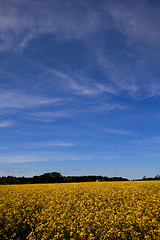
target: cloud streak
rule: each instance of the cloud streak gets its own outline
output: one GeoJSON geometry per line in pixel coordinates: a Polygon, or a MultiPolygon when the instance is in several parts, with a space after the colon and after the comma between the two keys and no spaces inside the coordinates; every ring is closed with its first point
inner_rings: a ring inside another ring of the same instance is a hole
{"type": "Polygon", "coordinates": [[[137,1],[128,1],[128,3],[122,4],[118,1],[113,1],[113,3],[109,3],[105,9],[107,13],[109,13],[112,17],[115,22],[116,25],[121,32],[132,40],[132,41],[141,42],[148,44],[159,44],[160,33],[159,18],[159,7],[160,7],[159,3],[153,4],[149,1],[142,1],[140,2],[136,0],[137,1]]]}
{"type": "Polygon", "coordinates": [[[1,146],[0,145],[0,150],[7,150],[7,147],[1,146]]]}
{"type": "Polygon", "coordinates": [[[9,127],[15,124],[14,123],[13,121],[6,120],[4,121],[0,121],[0,128],[4,128],[9,127]]]}
{"type": "Polygon", "coordinates": [[[103,84],[93,79],[86,78],[84,75],[80,74],[68,74],[64,72],[58,71],[54,69],[46,67],[36,64],[38,67],[46,71],[48,73],[50,73],[54,76],[52,77],[57,76],[61,82],[62,80],[63,82],[63,89],[66,90],[71,90],[73,94],[83,96],[93,96],[98,95],[104,93],[115,95],[117,95],[117,93],[116,89],[114,89],[113,85],[109,84],[103,84]]]}
{"type": "Polygon", "coordinates": [[[22,108],[26,108],[30,107],[39,106],[51,104],[59,104],[62,100],[59,98],[47,98],[39,96],[32,95],[20,92],[20,91],[15,90],[10,90],[0,89],[1,94],[0,95],[0,108],[15,108],[19,109],[22,108]]]}
{"type": "Polygon", "coordinates": [[[106,132],[113,134],[127,135],[132,135],[132,133],[127,131],[117,129],[109,128],[104,128],[103,130],[106,132]]]}
{"type": "Polygon", "coordinates": [[[70,154],[61,152],[53,151],[43,151],[39,152],[29,153],[6,155],[0,156],[0,163],[20,163],[39,162],[45,162],[64,161],[91,161],[97,158],[97,157],[100,159],[110,160],[111,159],[115,159],[120,158],[116,155],[105,155],[107,156],[95,155],[97,156],[90,154],[86,155],[82,154],[70,154]]]}
{"type": "Polygon", "coordinates": [[[135,100],[141,100],[147,98],[154,98],[160,96],[160,88],[159,79],[157,73],[159,74],[159,64],[157,60],[157,52],[154,57],[153,50],[146,52],[148,50],[144,49],[138,50],[134,45],[135,51],[131,48],[127,49],[127,51],[125,47],[124,51],[120,51],[117,49],[113,52],[111,51],[107,52],[105,48],[101,47],[101,49],[97,49],[94,53],[96,62],[98,66],[102,71],[105,75],[107,79],[109,84],[112,88],[114,90],[113,94],[117,96],[123,95],[135,100]],[[151,58],[148,54],[152,55],[151,58]]]}
{"type": "Polygon", "coordinates": [[[77,144],[68,142],[46,142],[42,143],[42,142],[40,143],[28,143],[27,145],[32,148],[42,148],[40,149],[45,148],[52,148],[57,147],[59,148],[64,147],[68,148],[66,147],[73,147],[77,146],[77,144]]]}
{"type": "Polygon", "coordinates": [[[13,49],[15,44],[17,49],[22,49],[34,38],[43,34],[54,34],[58,39],[60,36],[66,40],[83,38],[88,34],[94,32],[97,27],[97,23],[99,22],[99,16],[97,15],[95,10],[81,7],[81,4],[71,1],[51,1],[47,0],[45,2],[41,0],[37,2],[36,0],[30,0],[26,2],[18,0],[16,1],[9,1],[1,2],[0,19],[0,31],[1,45],[0,50],[4,50],[13,49]]]}
{"type": "Polygon", "coordinates": [[[34,113],[32,112],[22,112],[24,118],[25,118],[31,121],[35,121],[47,123],[54,121],[57,119],[62,118],[66,118],[71,116],[72,114],[72,112],[68,110],[63,109],[65,110],[63,110],[59,111],[61,110],[44,111],[35,111],[34,113]]]}
{"type": "Polygon", "coordinates": [[[152,146],[156,144],[158,144],[159,146],[160,142],[160,136],[156,136],[154,137],[145,138],[138,140],[134,141],[135,144],[142,145],[152,145],[152,146]]]}

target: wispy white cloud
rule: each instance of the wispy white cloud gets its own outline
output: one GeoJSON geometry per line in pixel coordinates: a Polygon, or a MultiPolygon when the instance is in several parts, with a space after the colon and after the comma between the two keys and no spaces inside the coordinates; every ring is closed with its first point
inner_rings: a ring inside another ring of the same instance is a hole
{"type": "Polygon", "coordinates": [[[40,111],[42,112],[37,111],[33,112],[35,113],[31,112],[22,112],[23,117],[24,117],[29,120],[34,121],[47,122],[45,123],[50,122],[51,122],[57,119],[62,118],[66,118],[71,116],[72,115],[72,111],[67,110],[63,109],[65,110],[47,111],[40,111]]]}
{"type": "Polygon", "coordinates": [[[135,0],[137,1],[130,1],[123,3],[121,3],[118,1],[109,2],[105,8],[106,12],[110,14],[114,20],[116,25],[120,31],[132,40],[139,42],[150,44],[158,43],[159,45],[160,32],[159,19],[160,21],[159,12],[160,6],[158,2],[154,5],[151,1],[145,0],[147,1],[140,1],[142,2],[135,0]]]}
{"type": "Polygon", "coordinates": [[[14,123],[15,122],[8,120],[4,120],[6,121],[0,121],[0,128],[3,128],[12,126],[14,123]]]}
{"type": "Polygon", "coordinates": [[[73,82],[70,82],[68,86],[74,93],[74,94],[86,96],[92,96],[104,93],[108,93],[111,94],[116,95],[116,92],[113,87],[112,87],[105,85],[97,83],[94,81],[88,83],[88,85],[86,84],[81,83],[81,84],[75,81],[71,81],[73,82]]]}
{"type": "Polygon", "coordinates": [[[110,28],[115,24],[120,31],[132,39],[144,42],[158,42],[160,36],[159,21],[159,9],[156,5],[151,7],[151,3],[148,1],[138,2],[140,1],[128,1],[128,3],[121,3],[118,1],[100,1],[99,4],[91,5],[84,1],[52,1],[48,0],[44,2],[43,0],[38,1],[34,0],[24,1],[19,0],[15,1],[7,1],[1,2],[0,15],[0,26],[1,50],[17,48],[22,49],[33,39],[43,34],[52,34],[56,37],[65,40],[84,38],[97,31],[102,28],[110,28]]]}
{"type": "Polygon", "coordinates": [[[37,106],[51,104],[57,104],[61,102],[62,100],[59,98],[47,98],[39,96],[32,95],[20,92],[20,91],[15,90],[10,90],[0,89],[0,108],[24,108],[37,106]]]}
{"type": "Polygon", "coordinates": [[[113,134],[127,135],[132,135],[132,133],[131,132],[122,130],[110,128],[104,128],[103,131],[113,134]]]}
{"type": "Polygon", "coordinates": [[[23,49],[28,43],[32,39],[42,34],[54,34],[58,39],[61,35],[61,38],[67,40],[85,37],[87,33],[88,34],[94,32],[97,27],[97,23],[99,22],[99,17],[95,10],[91,8],[86,7],[86,8],[80,6],[80,4],[72,1],[45,1],[40,0],[40,1],[33,0],[25,1],[18,0],[16,1],[9,1],[1,2],[0,15],[0,26],[1,50],[6,50],[10,48],[14,48],[23,49]]]}
{"type": "MultiPolygon", "coordinates": [[[[117,95],[119,96],[123,95],[131,98],[138,101],[147,98],[155,98],[160,96],[160,85],[159,80],[156,75],[154,78],[154,68],[159,69],[159,65],[156,61],[153,67],[153,63],[148,65],[149,57],[142,53],[140,57],[134,56],[136,57],[128,57],[128,62],[125,61],[126,57],[124,51],[123,53],[117,50],[116,54],[108,53],[106,52],[105,48],[101,47],[101,49],[99,49],[94,52],[96,61],[98,65],[101,69],[108,79],[109,85],[112,86],[113,91],[113,95],[117,95]],[[139,63],[140,59],[144,63],[142,64],[139,63]],[[109,79],[108,77],[109,74],[109,79]]],[[[127,51],[130,52],[130,49],[127,51]]]]}
{"type": "Polygon", "coordinates": [[[40,153],[39,155],[33,154],[27,154],[17,155],[11,154],[13,155],[9,155],[5,156],[7,155],[2,156],[1,154],[0,159],[0,163],[20,163],[35,162],[45,161],[45,157],[40,156],[40,153]]]}
{"type": "Polygon", "coordinates": [[[59,1],[57,0],[53,1],[49,0],[45,1],[41,0],[38,1],[34,0],[24,1],[18,0],[16,1],[1,1],[0,16],[0,26],[1,50],[17,48],[22,49],[29,43],[29,41],[43,34],[52,34],[64,40],[76,39],[88,37],[92,33],[96,33],[100,28],[106,29],[115,26],[124,34],[131,39],[137,41],[150,43],[159,42],[160,35],[159,18],[159,4],[153,4],[149,1],[131,1],[120,3],[118,0],[114,1],[100,1],[99,4],[92,4],[92,5],[85,1],[59,1]]]}
{"type": "MultiPolygon", "coordinates": [[[[81,112],[103,112],[112,110],[117,109],[126,109],[126,106],[119,103],[113,103],[109,100],[94,100],[93,97],[97,96],[107,91],[112,93],[112,88],[106,89],[101,84],[95,83],[91,84],[91,82],[87,83],[87,85],[82,85],[75,84],[73,87],[73,80],[72,78],[70,84],[66,87],[64,91],[68,89],[72,90],[72,96],[76,95],[85,96],[89,97],[87,102],[81,99],[76,99],[69,97],[64,99],[60,98],[44,97],[37,95],[33,95],[15,90],[7,90],[1,89],[0,101],[0,105],[1,111],[0,115],[6,116],[10,114],[16,114],[23,118],[31,121],[50,122],[54,121],[61,118],[67,118],[80,113],[81,112]],[[43,108],[47,106],[47,110],[43,108]],[[39,107],[43,107],[40,111],[39,107]]],[[[63,77],[63,81],[65,77],[70,79],[70,77],[64,73],[60,73],[63,77]]],[[[68,93],[71,95],[71,92],[68,93]]]]}
{"type": "Polygon", "coordinates": [[[4,146],[0,146],[0,150],[7,150],[7,147],[4,146]]]}
{"type": "Polygon", "coordinates": [[[37,152],[35,153],[18,154],[6,155],[0,156],[0,163],[21,163],[38,162],[55,161],[63,161],[65,160],[64,156],[60,153],[56,152],[37,152]]]}
{"type": "Polygon", "coordinates": [[[99,94],[106,93],[114,95],[117,95],[117,92],[113,85],[109,84],[103,84],[98,82],[98,80],[90,79],[81,74],[76,73],[68,74],[65,72],[57,71],[57,70],[34,63],[37,66],[42,69],[49,73],[53,74],[53,76],[58,76],[59,78],[59,80],[63,81],[63,88],[61,85],[61,88],[72,91],[73,92],[69,92],[72,93],[76,95],[87,96],[94,96],[99,94]]]}
{"type": "Polygon", "coordinates": [[[75,104],[73,99],[71,105],[64,106],[63,105],[62,110],[54,110],[54,109],[51,111],[33,111],[35,112],[30,111],[28,112],[20,111],[21,116],[26,119],[32,121],[37,121],[41,122],[48,123],[52,122],[61,118],[70,118],[77,115],[84,113],[105,112],[115,110],[127,110],[129,106],[118,103],[112,103],[111,101],[105,102],[107,101],[101,102],[95,100],[94,102],[92,99],[88,101],[90,102],[82,101],[75,101],[75,104]]]}
{"type": "MultiPolygon", "coordinates": [[[[78,74],[67,75],[66,73],[50,69],[49,71],[61,78],[67,81],[60,88],[69,90],[74,94],[81,96],[93,96],[105,93],[115,95],[125,94],[133,99],[137,99],[153,97],[160,97],[159,79],[155,80],[149,78],[146,72],[148,68],[146,58],[147,54],[143,55],[142,46],[136,45],[132,46],[133,42],[151,44],[156,50],[159,45],[160,32],[159,21],[159,11],[160,7],[157,3],[151,7],[151,3],[148,1],[138,2],[140,1],[131,1],[119,4],[119,1],[100,1],[100,3],[92,6],[84,1],[50,1],[38,1],[34,0],[24,1],[16,0],[18,1],[6,1],[1,3],[0,14],[0,33],[1,45],[0,50],[19,49],[23,50],[31,40],[45,34],[50,34],[54,35],[55,39],[62,41],[68,41],[72,39],[83,39],[84,45],[88,46],[89,54],[96,58],[98,67],[106,73],[106,84],[99,84],[98,79],[95,81],[88,79],[84,76],[78,76],[78,74]],[[95,42],[92,33],[98,35],[98,31],[103,28],[105,33],[103,37],[107,39],[110,29],[116,30],[117,34],[125,36],[123,43],[127,49],[127,57],[131,60],[131,64],[122,61],[126,56],[124,52],[115,49],[109,53],[105,53],[104,49],[110,48],[97,37],[95,42]],[[137,56],[133,53],[135,49],[140,53],[137,56]],[[102,53],[96,53],[99,49],[101,49],[102,53]],[[139,68],[139,65],[144,65],[143,68],[139,68]],[[131,40],[131,45],[127,40],[131,40]],[[133,52],[131,50],[133,46],[133,52]]],[[[43,99],[44,102],[50,99],[43,99]]],[[[144,49],[147,49],[146,44],[144,49]]]]}
{"type": "Polygon", "coordinates": [[[138,140],[133,141],[133,143],[140,145],[149,145],[160,144],[160,136],[155,136],[153,137],[145,138],[138,140]]]}
{"type": "Polygon", "coordinates": [[[159,8],[158,4],[153,5],[150,1],[130,1],[121,4],[119,1],[100,1],[99,4],[93,4],[91,5],[84,1],[52,1],[48,0],[44,2],[43,0],[38,1],[34,0],[24,1],[18,0],[16,1],[7,1],[1,2],[0,15],[0,28],[1,50],[12,48],[17,48],[22,49],[34,38],[43,34],[53,34],[58,38],[66,40],[84,38],[90,34],[98,31],[98,29],[105,28],[109,28],[116,25],[119,30],[128,37],[137,41],[144,42],[158,42],[160,37],[159,18],[159,8]]]}
{"type": "Polygon", "coordinates": [[[105,15],[110,15],[113,21],[109,26],[118,33],[120,43],[122,44],[122,51],[116,43],[114,49],[112,49],[112,45],[107,48],[107,45],[101,44],[94,50],[95,58],[99,66],[109,80],[112,86],[114,86],[116,93],[126,95],[135,100],[141,100],[145,98],[150,98],[159,97],[160,95],[159,79],[155,76],[153,77],[154,73],[159,67],[158,59],[159,53],[159,48],[160,28],[159,24],[160,18],[159,13],[160,7],[159,3],[153,4],[149,0],[138,2],[140,1],[131,1],[120,3],[118,0],[105,2],[101,6],[101,12],[105,11],[105,15]]]}
{"type": "Polygon", "coordinates": [[[98,106],[97,104],[93,104],[87,108],[87,111],[92,112],[105,112],[113,110],[126,110],[128,109],[127,105],[123,105],[118,103],[114,103],[107,101],[109,102],[104,102],[98,103],[98,106]]]}
{"type": "Polygon", "coordinates": [[[101,156],[103,155],[87,154],[89,155],[83,154],[79,154],[81,153],[75,154],[66,153],[55,151],[42,151],[38,152],[28,153],[19,154],[15,154],[1,155],[0,158],[0,163],[20,163],[39,162],[46,162],[51,161],[49,162],[60,161],[92,161],[98,158],[99,159],[107,160],[120,158],[119,157],[119,156],[112,154],[114,155],[107,154],[109,155],[101,156]]]}
{"type": "Polygon", "coordinates": [[[33,142],[35,143],[27,143],[27,147],[28,146],[32,148],[42,148],[40,149],[46,148],[61,147],[72,147],[77,146],[77,144],[69,142],[37,142],[39,143],[35,142],[37,143],[33,142]]]}
{"type": "MultiPolygon", "coordinates": [[[[118,109],[123,109],[123,110],[128,108],[127,106],[120,103],[114,103],[110,100],[110,96],[116,96],[120,94],[118,89],[116,89],[114,85],[110,83],[100,83],[98,80],[90,79],[79,73],[69,73],[58,71],[54,69],[40,65],[37,66],[39,67],[45,70],[45,71],[53,74],[53,77],[59,77],[58,81],[63,83],[60,84],[61,88],[61,90],[70,94],[85,97],[89,97],[89,102],[85,101],[83,108],[81,108],[80,112],[86,111],[89,112],[103,112],[118,109]],[[105,100],[103,100],[102,95],[105,94],[105,100]],[[108,95],[109,99],[106,99],[108,95]],[[101,96],[101,98],[98,97],[101,96]]],[[[67,116],[68,114],[70,115],[74,112],[80,111],[74,106],[70,112],[67,112],[67,116]]],[[[70,102],[74,103],[76,99],[70,99],[71,101],[70,102]]],[[[62,112],[60,112],[61,115],[61,113],[66,115],[66,111],[62,112]]],[[[84,104],[82,103],[80,99],[80,104],[84,104]]],[[[50,113],[51,115],[55,113],[50,113]]],[[[40,114],[36,114],[37,116],[40,114]]]]}

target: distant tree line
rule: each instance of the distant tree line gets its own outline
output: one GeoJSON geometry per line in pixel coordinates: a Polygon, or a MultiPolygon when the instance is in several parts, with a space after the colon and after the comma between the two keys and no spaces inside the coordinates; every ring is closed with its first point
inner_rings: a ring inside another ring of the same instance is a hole
{"type": "Polygon", "coordinates": [[[0,184],[27,184],[44,183],[59,183],[64,182],[64,178],[60,173],[56,172],[52,172],[50,173],[46,173],[42,175],[30,177],[17,177],[11,176],[3,177],[5,176],[0,177],[0,184]]]}
{"type": "MultiPolygon", "coordinates": [[[[1,185],[10,184],[28,184],[47,183],[61,183],[80,182],[86,182],[105,181],[129,181],[127,178],[117,177],[95,176],[97,175],[83,176],[63,176],[61,173],[57,172],[53,172],[49,173],[45,173],[41,175],[37,176],[29,177],[24,177],[4,176],[0,177],[0,183],[1,185]]],[[[144,177],[141,179],[137,179],[140,180],[160,180],[160,175],[158,175],[154,178],[150,178],[144,177]]]]}
{"type": "Polygon", "coordinates": [[[153,179],[153,177],[147,177],[145,176],[141,179],[139,180],[160,180],[160,175],[156,175],[153,179]]]}
{"type": "Polygon", "coordinates": [[[63,176],[61,173],[57,172],[52,172],[50,173],[45,173],[41,175],[37,176],[29,177],[24,177],[4,176],[0,177],[0,184],[27,184],[46,183],[61,183],[78,182],[85,182],[104,181],[128,181],[128,179],[120,177],[113,177],[97,176],[93,175],[89,176],[63,176]]]}
{"type": "Polygon", "coordinates": [[[91,175],[89,176],[72,176],[64,177],[64,182],[91,182],[98,181],[96,182],[101,181],[130,181],[126,178],[118,177],[109,177],[111,178],[104,176],[99,176],[91,175]]]}

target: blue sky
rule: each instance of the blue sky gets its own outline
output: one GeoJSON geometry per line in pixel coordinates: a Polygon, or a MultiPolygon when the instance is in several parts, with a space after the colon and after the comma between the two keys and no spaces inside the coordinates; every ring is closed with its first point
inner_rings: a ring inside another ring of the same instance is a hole
{"type": "Polygon", "coordinates": [[[29,0],[23,1],[17,0],[0,1],[0,175],[29,176],[38,175],[45,172],[58,171],[65,175],[90,175],[121,176],[131,179],[140,178],[144,176],[154,176],[160,173],[160,57],[160,1],[118,1],[50,0],[29,0]]]}

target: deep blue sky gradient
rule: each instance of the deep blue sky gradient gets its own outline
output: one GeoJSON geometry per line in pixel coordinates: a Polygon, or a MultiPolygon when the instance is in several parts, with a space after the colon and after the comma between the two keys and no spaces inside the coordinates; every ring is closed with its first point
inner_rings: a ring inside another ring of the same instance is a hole
{"type": "Polygon", "coordinates": [[[131,179],[140,178],[145,175],[152,177],[160,173],[160,57],[160,1],[118,1],[50,0],[43,1],[29,0],[25,1],[17,0],[0,1],[0,176],[10,175],[19,176],[31,176],[53,171],[58,171],[65,175],[90,175],[121,176],[131,179]]]}

